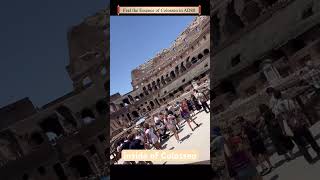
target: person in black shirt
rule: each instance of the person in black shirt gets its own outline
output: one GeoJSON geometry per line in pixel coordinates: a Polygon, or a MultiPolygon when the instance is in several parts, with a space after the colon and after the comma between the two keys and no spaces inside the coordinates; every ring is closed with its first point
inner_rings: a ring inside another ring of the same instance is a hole
{"type": "MultiPolygon", "coordinates": [[[[132,141],[133,141],[135,136],[133,135],[135,134],[131,134],[129,135],[128,136],[126,140],[125,140],[122,146],[122,150],[130,150],[130,145],[132,141]]],[[[134,161],[130,161],[128,162],[124,162],[124,164],[136,164],[136,162],[134,161]]]]}
{"type": "Polygon", "coordinates": [[[271,139],[276,151],[277,151],[278,155],[284,155],[286,160],[290,160],[294,158],[292,151],[294,147],[294,145],[290,137],[284,134],[279,121],[275,116],[271,109],[265,104],[261,104],[260,106],[259,104],[259,109],[262,119],[263,122],[266,126],[269,133],[269,136],[271,139]]]}
{"type": "Polygon", "coordinates": [[[246,138],[248,139],[250,147],[252,154],[260,164],[262,168],[262,170],[261,174],[263,175],[270,172],[273,167],[270,161],[269,157],[267,153],[267,150],[261,137],[259,133],[254,126],[253,123],[246,120],[241,116],[240,116],[236,118],[237,122],[240,122],[242,130],[242,135],[246,138]],[[262,162],[267,161],[268,165],[269,165],[269,169],[265,167],[264,163],[262,162]]]}
{"type": "MultiPolygon", "coordinates": [[[[144,147],[144,143],[139,139],[138,138],[135,138],[131,140],[129,145],[129,149],[132,150],[141,150],[145,149],[144,147]]],[[[136,137],[136,134],[135,133],[131,134],[134,136],[132,137],[136,137]]]]}

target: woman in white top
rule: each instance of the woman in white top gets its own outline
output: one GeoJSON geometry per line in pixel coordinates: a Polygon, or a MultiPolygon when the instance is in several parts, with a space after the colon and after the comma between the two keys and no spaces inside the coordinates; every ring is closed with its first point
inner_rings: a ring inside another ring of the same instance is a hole
{"type": "Polygon", "coordinates": [[[154,129],[149,126],[149,124],[145,123],[144,125],[146,138],[149,143],[153,144],[153,146],[157,149],[161,149],[161,144],[159,143],[159,139],[154,130],[154,129]]]}

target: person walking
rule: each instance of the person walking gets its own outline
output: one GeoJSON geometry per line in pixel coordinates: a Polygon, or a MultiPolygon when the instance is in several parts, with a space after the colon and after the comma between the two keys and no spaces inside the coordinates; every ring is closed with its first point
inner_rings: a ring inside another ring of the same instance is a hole
{"type": "Polygon", "coordinates": [[[271,109],[265,104],[261,104],[260,106],[259,104],[259,110],[262,117],[262,119],[267,128],[269,135],[276,150],[279,156],[280,155],[284,155],[285,159],[288,161],[294,158],[292,151],[294,147],[294,145],[290,137],[285,135],[282,130],[281,126],[278,119],[277,120],[275,116],[271,109]]]}
{"type": "Polygon", "coordinates": [[[207,99],[206,99],[204,94],[203,93],[198,91],[199,90],[194,90],[195,96],[197,99],[201,104],[205,112],[208,113],[210,112],[210,108],[208,104],[207,103],[207,99]]]}
{"type": "Polygon", "coordinates": [[[175,137],[178,143],[181,143],[178,133],[178,132],[175,127],[175,119],[176,119],[174,115],[172,114],[168,114],[166,117],[164,114],[164,122],[167,127],[170,131],[175,137]]]}
{"type": "Polygon", "coordinates": [[[277,91],[274,94],[275,98],[277,101],[275,110],[276,112],[276,117],[280,119],[281,121],[281,126],[286,135],[291,136],[301,152],[308,163],[312,164],[314,162],[310,154],[307,149],[305,141],[306,141],[310,144],[313,149],[317,154],[320,158],[320,148],[318,144],[312,134],[309,130],[307,126],[307,123],[304,116],[296,102],[292,101],[294,100],[282,98],[282,96],[281,92],[277,91]]]}
{"type": "Polygon", "coordinates": [[[183,100],[181,103],[180,108],[180,112],[182,117],[187,123],[193,132],[194,130],[191,125],[191,120],[198,128],[199,124],[198,124],[191,118],[187,103],[187,102],[183,100]]]}
{"type": "Polygon", "coordinates": [[[191,100],[184,99],[187,103],[188,104],[188,108],[191,116],[194,116],[195,115],[194,112],[193,104],[191,100]]]}
{"type": "Polygon", "coordinates": [[[145,132],[145,133],[147,141],[148,142],[154,146],[155,148],[159,150],[160,148],[161,150],[161,144],[159,143],[159,139],[154,130],[148,123],[146,123],[144,124],[145,132]]]}
{"type": "Polygon", "coordinates": [[[258,162],[262,168],[261,175],[264,175],[268,173],[272,170],[273,166],[272,165],[268,153],[267,155],[267,150],[264,144],[263,140],[253,124],[253,123],[250,122],[246,120],[241,116],[240,116],[236,118],[237,123],[238,122],[240,122],[242,131],[242,136],[246,139],[248,140],[252,154],[258,162]],[[264,165],[264,161],[266,161],[269,167],[268,168],[264,165]]]}
{"type": "Polygon", "coordinates": [[[199,105],[199,102],[197,98],[196,99],[195,94],[194,96],[192,93],[191,98],[192,101],[195,106],[196,110],[200,111],[202,107],[200,103],[199,105]]]}

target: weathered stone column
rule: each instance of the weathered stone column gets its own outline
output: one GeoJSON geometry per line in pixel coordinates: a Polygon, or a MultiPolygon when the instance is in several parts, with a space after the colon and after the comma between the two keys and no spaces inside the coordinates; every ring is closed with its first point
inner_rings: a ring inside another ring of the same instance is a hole
{"type": "Polygon", "coordinates": [[[236,0],[235,3],[234,7],[235,9],[235,13],[239,16],[241,20],[244,24],[246,27],[249,23],[247,19],[246,18],[246,17],[243,16],[242,13],[246,5],[247,4],[243,1],[245,0],[236,0]]]}
{"type": "Polygon", "coordinates": [[[261,1],[263,0],[252,0],[256,2],[261,10],[261,13],[265,13],[267,9],[267,6],[261,1]]]}
{"type": "Polygon", "coordinates": [[[277,83],[280,78],[281,80],[281,77],[277,69],[272,65],[272,61],[269,59],[268,59],[264,61],[262,65],[262,69],[270,85],[273,85],[277,83]]]}
{"type": "MultiPolygon", "coordinates": [[[[226,36],[225,29],[226,14],[227,12],[227,5],[224,6],[220,9],[219,10],[217,15],[220,20],[220,25],[219,23],[220,31],[220,35],[221,41],[224,41],[225,40],[227,35],[226,36]]],[[[227,3],[228,2],[224,3],[227,4],[227,3]]]]}

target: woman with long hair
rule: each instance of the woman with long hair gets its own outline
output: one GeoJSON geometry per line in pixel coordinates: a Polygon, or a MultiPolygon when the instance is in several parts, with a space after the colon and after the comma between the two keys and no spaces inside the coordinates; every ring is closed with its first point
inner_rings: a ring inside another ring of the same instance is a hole
{"type": "Polygon", "coordinates": [[[173,114],[169,114],[167,115],[162,115],[164,122],[166,126],[175,137],[178,143],[181,143],[178,133],[177,129],[176,131],[175,123],[175,119],[176,119],[174,115],[173,114]]]}
{"type": "Polygon", "coordinates": [[[263,174],[263,175],[270,172],[271,171],[273,167],[272,165],[266,148],[259,132],[253,124],[253,123],[248,121],[241,116],[237,117],[237,122],[240,122],[242,130],[242,135],[248,140],[252,154],[256,159],[259,163],[262,169],[261,174],[263,174]],[[264,161],[268,162],[269,168],[266,168],[265,164],[264,166],[264,161]]]}
{"type": "Polygon", "coordinates": [[[180,111],[182,117],[187,123],[193,132],[194,130],[191,125],[190,122],[192,121],[198,128],[199,124],[198,124],[191,118],[190,113],[189,111],[187,102],[184,100],[181,102],[180,111]]]}

